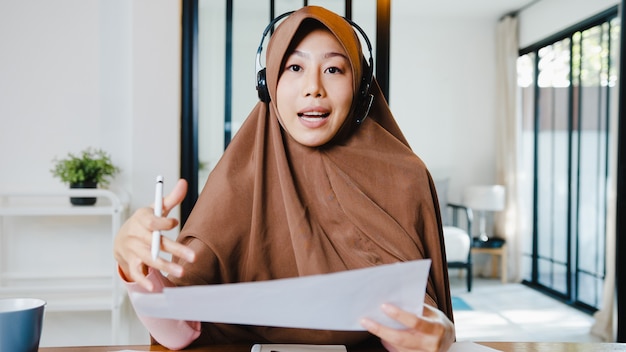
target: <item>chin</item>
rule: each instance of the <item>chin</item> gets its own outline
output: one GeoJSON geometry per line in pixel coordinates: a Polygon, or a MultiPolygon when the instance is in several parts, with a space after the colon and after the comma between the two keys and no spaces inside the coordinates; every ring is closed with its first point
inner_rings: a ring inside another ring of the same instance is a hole
{"type": "Polygon", "coordinates": [[[299,143],[305,146],[310,147],[317,147],[321,146],[325,144],[329,141],[329,139],[323,138],[324,139],[316,138],[293,138],[299,143]]]}

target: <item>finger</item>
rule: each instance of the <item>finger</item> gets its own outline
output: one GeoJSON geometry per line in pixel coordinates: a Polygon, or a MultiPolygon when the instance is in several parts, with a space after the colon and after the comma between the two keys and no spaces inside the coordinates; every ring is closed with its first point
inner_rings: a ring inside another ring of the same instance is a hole
{"type": "Polygon", "coordinates": [[[159,220],[168,218],[160,218],[155,216],[154,211],[152,207],[141,207],[135,212],[132,217],[133,222],[128,222],[130,226],[127,231],[131,236],[136,236],[140,233],[150,233],[154,230],[160,230],[157,226],[159,220]]]}
{"type": "Polygon", "coordinates": [[[166,276],[182,277],[183,273],[183,267],[180,265],[164,259],[158,256],[157,259],[152,259],[150,265],[153,268],[162,272],[166,274],[166,276]]]}
{"type": "Polygon", "coordinates": [[[167,231],[172,229],[176,227],[179,223],[178,219],[172,218],[163,218],[152,216],[146,226],[150,230],[148,238],[149,237],[151,238],[152,231],[157,230],[163,231],[167,231]]]}
{"type": "Polygon", "coordinates": [[[418,323],[419,319],[416,314],[405,311],[393,305],[389,304],[384,304],[380,307],[385,313],[387,315],[395,320],[399,322],[403,325],[410,328],[414,328],[418,323]]]}
{"type": "Polygon", "coordinates": [[[128,231],[131,235],[140,236],[145,240],[151,240],[152,231],[158,230],[163,231],[171,230],[179,224],[178,220],[174,218],[160,217],[155,216],[152,208],[146,207],[137,210],[133,217],[136,222],[128,231]]]}
{"type": "Polygon", "coordinates": [[[443,332],[443,327],[435,323],[428,318],[426,319],[419,317],[412,313],[402,310],[397,307],[390,304],[384,304],[380,307],[388,316],[407,327],[407,329],[395,329],[378,323],[369,319],[362,320],[361,324],[371,333],[379,337],[384,341],[391,345],[401,349],[405,349],[417,346],[437,345],[443,332]]]}
{"type": "Polygon", "coordinates": [[[367,330],[374,335],[378,336],[381,340],[386,341],[394,345],[401,345],[403,342],[403,335],[406,334],[405,330],[399,330],[393,329],[372,320],[367,318],[363,318],[360,323],[367,330]]]}
{"type": "Polygon", "coordinates": [[[380,337],[378,333],[381,327],[381,325],[374,321],[368,318],[362,318],[360,321],[361,326],[371,333],[380,337]]]}
{"type": "Polygon", "coordinates": [[[424,303],[423,314],[421,317],[390,304],[383,304],[381,308],[387,315],[407,327],[413,329],[426,333],[433,333],[440,326],[436,323],[439,316],[436,309],[424,303]]]}
{"type": "Polygon", "coordinates": [[[360,322],[363,327],[369,332],[374,335],[380,338],[381,341],[386,349],[386,350],[395,352],[400,350],[400,348],[404,348],[405,340],[404,336],[406,332],[402,330],[398,330],[392,329],[379,323],[367,318],[363,318],[360,322]]]}
{"type": "Polygon", "coordinates": [[[163,205],[163,214],[167,215],[173,208],[181,203],[185,197],[188,189],[188,182],[184,179],[179,179],[174,187],[170,193],[164,198],[163,205]]]}
{"type": "Polygon", "coordinates": [[[194,251],[190,248],[176,241],[174,241],[166,237],[162,237],[161,248],[163,251],[172,254],[173,256],[181,258],[186,261],[191,263],[195,261],[196,256],[194,251]]]}
{"type": "MultiPolygon", "coordinates": [[[[183,269],[182,265],[176,263],[158,256],[155,260],[151,255],[147,247],[143,250],[140,256],[142,261],[148,266],[172,276],[179,277],[183,276],[183,269]]],[[[195,252],[188,247],[165,236],[161,236],[160,248],[162,252],[168,253],[175,257],[179,257],[189,262],[194,262],[196,257],[195,252]]]]}
{"type": "MultiPolygon", "coordinates": [[[[133,231],[130,235],[123,238],[120,236],[116,237],[116,258],[126,276],[133,281],[140,283],[145,287],[147,282],[145,278],[147,271],[147,267],[152,267],[156,269],[177,274],[183,269],[175,266],[173,267],[169,266],[165,260],[160,261],[152,259],[152,231],[146,231],[143,225],[139,225],[137,231],[133,231]]],[[[130,226],[134,228],[138,226],[130,226]]]]}
{"type": "Polygon", "coordinates": [[[134,278],[133,281],[142,287],[149,292],[151,292],[154,290],[154,286],[153,284],[146,276],[142,275],[134,278]]]}
{"type": "MultiPolygon", "coordinates": [[[[132,256],[135,265],[130,266],[132,279],[140,284],[147,289],[148,289],[147,285],[152,286],[149,279],[145,276],[148,274],[148,268],[152,268],[168,275],[172,275],[176,277],[181,277],[184,269],[178,264],[172,262],[161,257],[153,258],[149,246],[143,245],[141,250],[137,250],[132,256]]],[[[164,236],[162,236],[163,241],[164,236]]]]}
{"type": "Polygon", "coordinates": [[[154,289],[154,284],[148,279],[144,273],[144,266],[142,260],[135,260],[131,266],[129,263],[130,277],[131,281],[136,283],[151,293],[154,289]]]}
{"type": "Polygon", "coordinates": [[[418,331],[411,329],[405,329],[397,330],[378,323],[369,319],[363,319],[360,324],[371,333],[379,337],[384,347],[389,351],[440,351],[437,347],[439,339],[435,336],[425,335],[418,331]]]}

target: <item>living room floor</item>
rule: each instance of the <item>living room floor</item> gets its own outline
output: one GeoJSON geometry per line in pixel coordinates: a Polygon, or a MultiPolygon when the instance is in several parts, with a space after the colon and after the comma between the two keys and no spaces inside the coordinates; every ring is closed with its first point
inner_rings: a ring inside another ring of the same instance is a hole
{"type": "Polygon", "coordinates": [[[461,298],[471,309],[462,309],[454,311],[457,341],[524,341],[557,342],[598,342],[602,340],[598,337],[589,333],[594,320],[592,316],[569,306],[544,294],[519,283],[502,284],[499,279],[495,279],[476,277],[473,281],[472,292],[467,292],[466,279],[458,275],[456,271],[451,270],[450,275],[451,292],[453,297],[461,298]]]}

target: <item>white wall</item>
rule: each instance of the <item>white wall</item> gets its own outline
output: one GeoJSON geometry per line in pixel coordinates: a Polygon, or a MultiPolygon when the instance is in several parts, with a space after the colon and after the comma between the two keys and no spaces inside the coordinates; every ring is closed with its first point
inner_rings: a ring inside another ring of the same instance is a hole
{"type": "Polygon", "coordinates": [[[162,173],[171,186],[179,174],[180,48],[180,5],[176,0],[55,0],[0,1],[0,124],[0,191],[65,189],[66,185],[51,176],[52,159],[91,146],[105,149],[123,170],[111,184],[111,189],[126,193],[131,197],[131,208],[142,206],[151,202],[155,175],[162,173]]]}
{"type": "Polygon", "coordinates": [[[520,28],[519,34],[520,40],[520,48],[526,47],[560,32],[577,23],[612,7],[620,4],[621,0],[543,0],[535,3],[524,11],[519,14],[520,28]]]}
{"type": "Polygon", "coordinates": [[[495,21],[482,18],[466,18],[424,17],[412,12],[411,0],[401,0],[392,2],[390,105],[395,117],[416,154],[422,158],[435,177],[450,177],[450,197],[452,201],[459,201],[462,188],[470,184],[495,182],[495,103],[493,98],[495,94],[495,21]]]}

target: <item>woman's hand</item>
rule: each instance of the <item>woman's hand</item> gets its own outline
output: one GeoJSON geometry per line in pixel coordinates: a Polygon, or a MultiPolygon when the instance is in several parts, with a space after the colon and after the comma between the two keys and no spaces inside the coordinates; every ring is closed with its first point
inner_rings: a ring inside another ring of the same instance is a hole
{"type": "Polygon", "coordinates": [[[448,351],[455,339],[455,332],[454,325],[446,316],[443,312],[429,305],[424,304],[423,316],[420,317],[389,304],[385,304],[381,307],[387,315],[408,328],[400,330],[390,328],[375,322],[369,319],[363,319],[361,323],[369,332],[381,338],[382,343],[387,350],[391,352],[425,351],[440,352],[448,351]]]}
{"type": "MultiPolygon", "coordinates": [[[[177,277],[182,276],[183,270],[181,266],[159,257],[153,261],[151,253],[152,230],[159,230],[164,231],[173,229],[178,224],[178,220],[173,218],[167,218],[168,213],[183,200],[187,191],[187,183],[184,179],[180,179],[171,192],[163,201],[163,218],[155,217],[153,207],[146,207],[138,209],[121,227],[114,240],[114,256],[123,274],[127,280],[136,282],[149,291],[153,291],[153,285],[146,277],[148,266],[177,277]]],[[[195,253],[187,247],[164,236],[161,236],[161,250],[191,262],[195,261],[195,253]]]]}

